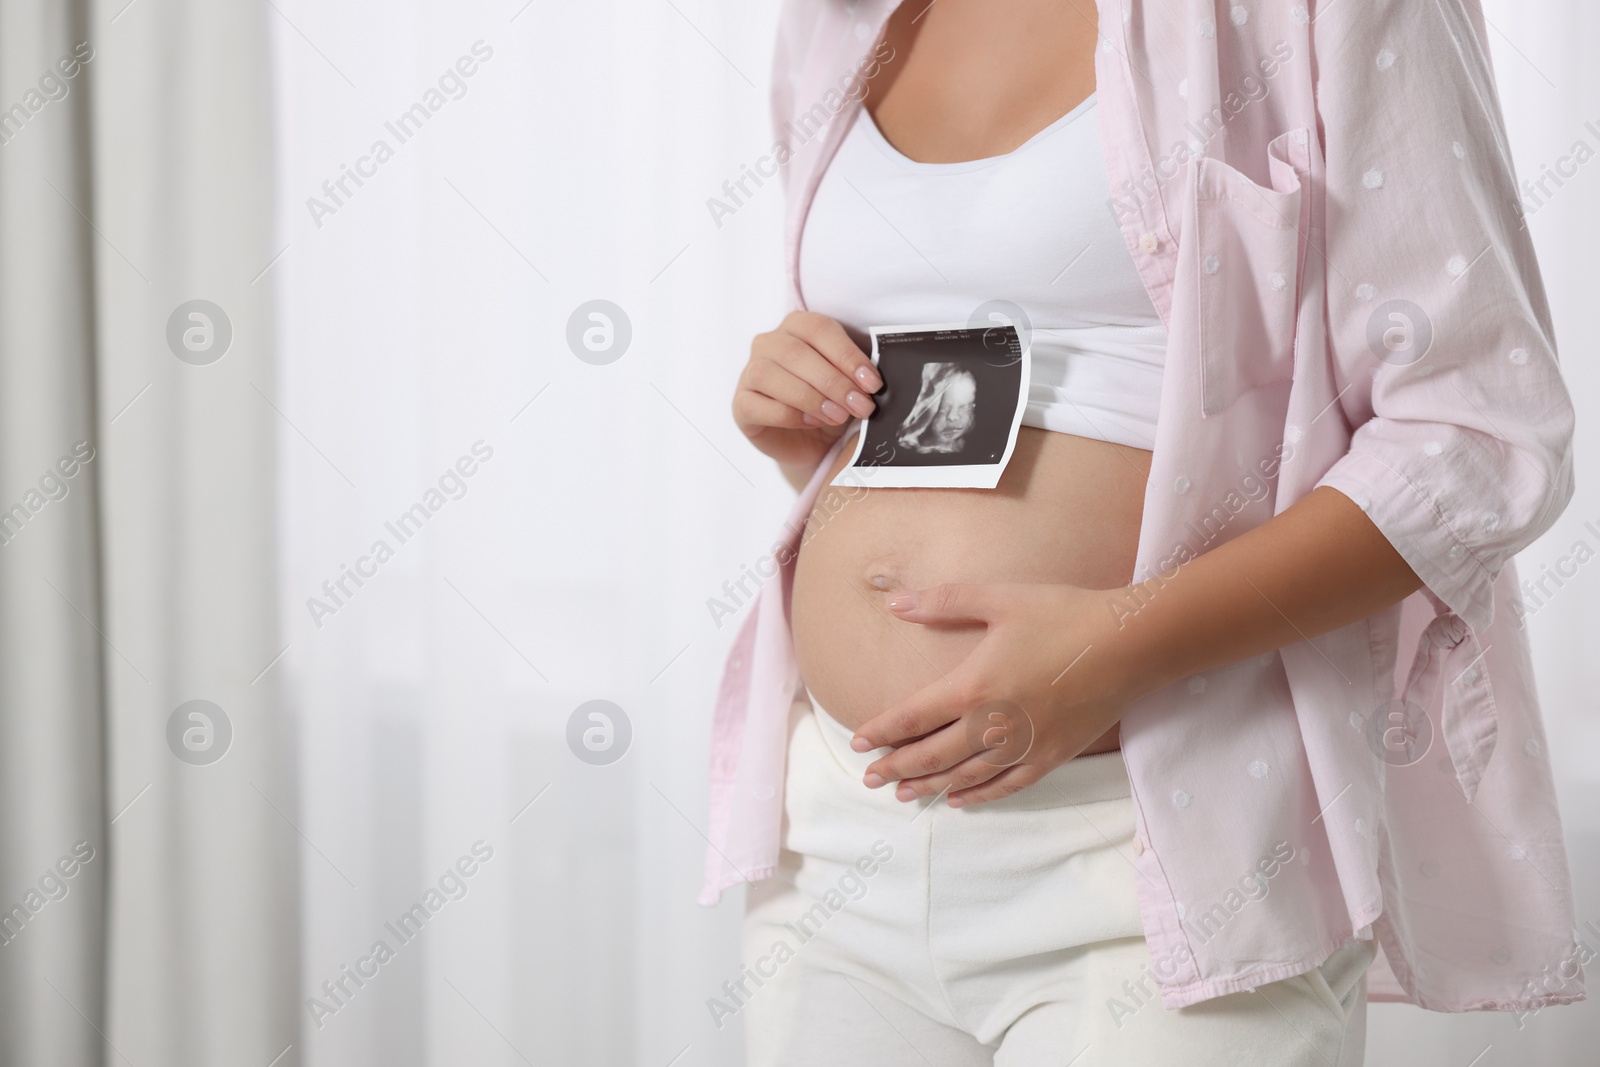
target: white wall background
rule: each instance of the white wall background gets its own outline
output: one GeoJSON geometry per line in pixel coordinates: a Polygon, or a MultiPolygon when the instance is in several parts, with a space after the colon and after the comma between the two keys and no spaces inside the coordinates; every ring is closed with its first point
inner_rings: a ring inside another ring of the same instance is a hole
{"type": "MultiPolygon", "coordinates": [[[[285,679],[300,733],[304,996],[316,996],[383,939],[398,951],[326,1018],[304,1017],[303,1063],[320,1065],[733,1065],[743,1061],[738,1026],[715,1029],[704,1003],[737,968],[738,893],[714,911],[698,908],[710,701],[731,626],[716,628],[704,602],[765,549],[790,491],[731,425],[727,399],[751,337],[781,317],[780,191],[772,184],[718,228],[705,201],[770,146],[766,86],[776,4],[708,0],[389,2],[273,0],[281,161],[280,188],[283,413],[285,679]],[[611,766],[585,766],[566,748],[567,717],[589,699],[614,700],[633,724],[631,749],[611,766]],[[610,366],[580,362],[564,339],[573,309],[597,297],[621,305],[633,326],[631,347],[610,366]],[[494,854],[407,945],[386,929],[481,839],[494,854]],[[481,39],[494,53],[405,145],[386,128],[481,39]],[[406,544],[385,529],[480,440],[494,453],[406,544]],[[396,152],[331,214],[314,221],[306,202],[384,138],[396,152]],[[395,556],[319,621],[306,604],[382,538],[395,556]]],[[[1496,58],[1520,173],[1533,176],[1584,140],[1600,150],[1600,86],[1586,61],[1600,43],[1600,13],[1580,0],[1489,1],[1496,58]]],[[[1584,569],[1532,622],[1584,918],[1600,922],[1600,728],[1594,715],[1600,578],[1584,569]]],[[[1600,1010],[1589,1004],[1523,1020],[1376,1008],[1368,1063],[1411,1067],[1594,1062],[1600,1010]]],[[[1600,233],[1600,163],[1591,163],[1534,216],[1568,376],[1584,410],[1596,402],[1593,238],[1600,233]]],[[[1600,527],[1599,443],[1587,425],[1579,434],[1580,493],[1562,524],[1524,558],[1530,573],[1600,527]]]]}

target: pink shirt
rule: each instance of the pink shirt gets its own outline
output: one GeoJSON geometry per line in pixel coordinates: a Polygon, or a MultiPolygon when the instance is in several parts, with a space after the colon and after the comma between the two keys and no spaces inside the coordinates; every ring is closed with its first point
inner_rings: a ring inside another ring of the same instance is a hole
{"type": "MultiPolygon", "coordinates": [[[[1207,3],[1203,0],[1101,0],[1097,75],[1103,146],[1124,239],[1170,336],[1134,578],[1143,582],[1263,522],[1322,484],[1361,505],[1427,586],[1401,604],[1333,633],[1192,677],[1138,701],[1122,719],[1122,746],[1138,815],[1132,862],[1153,971],[1171,1008],[1307,972],[1355,937],[1380,943],[1369,995],[1439,1010],[1520,1010],[1583,999],[1570,881],[1512,557],[1551,525],[1571,497],[1573,408],[1559,372],[1546,298],[1519,202],[1477,0],[1207,3]]],[[[776,572],[744,619],[726,665],[714,718],[705,905],[731,884],[771,876],[780,849],[786,713],[799,682],[786,608],[794,554],[823,475],[820,468],[788,517],[766,572],[776,572]]],[[[824,169],[854,117],[882,26],[899,0],[784,0],[773,97],[787,197],[786,248],[794,307],[800,227],[824,169]]]]}

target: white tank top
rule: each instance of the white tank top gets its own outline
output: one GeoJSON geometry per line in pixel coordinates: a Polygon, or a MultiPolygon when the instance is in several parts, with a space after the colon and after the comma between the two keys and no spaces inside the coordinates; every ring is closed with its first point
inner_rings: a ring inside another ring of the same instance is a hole
{"type": "Polygon", "coordinates": [[[1022,424],[1152,450],[1166,344],[1166,332],[1138,274],[1114,217],[1097,122],[1094,95],[1006,155],[955,163],[921,163],[905,157],[883,137],[865,106],[824,173],[805,222],[800,246],[800,286],[807,308],[838,320],[862,344],[869,326],[984,320],[993,308],[1020,307],[1031,326],[1031,381],[1022,424]]]}

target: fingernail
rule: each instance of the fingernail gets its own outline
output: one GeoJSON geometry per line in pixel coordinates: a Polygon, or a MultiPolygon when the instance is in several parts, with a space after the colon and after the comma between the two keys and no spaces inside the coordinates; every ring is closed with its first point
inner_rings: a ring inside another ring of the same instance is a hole
{"type": "Polygon", "coordinates": [[[960,808],[966,804],[966,800],[958,797],[947,798],[947,805],[952,808],[960,808]]]}
{"type": "Polygon", "coordinates": [[[873,413],[874,405],[868,397],[856,391],[850,391],[847,395],[846,402],[851,411],[859,417],[864,418],[868,417],[873,413]]]}
{"type": "Polygon", "coordinates": [[[891,610],[900,611],[912,610],[916,608],[918,603],[918,597],[916,593],[904,593],[889,599],[886,603],[891,610]]]}
{"type": "Polygon", "coordinates": [[[830,400],[823,400],[821,404],[821,410],[824,417],[832,423],[837,424],[846,421],[849,417],[848,413],[841,407],[830,400]]]}
{"type": "Polygon", "coordinates": [[[855,369],[854,378],[870,393],[874,393],[882,388],[882,379],[872,366],[864,364],[855,369]]]}
{"type": "Polygon", "coordinates": [[[885,784],[885,780],[878,774],[874,772],[870,772],[865,775],[863,780],[865,785],[869,788],[875,789],[880,787],[885,784]]]}
{"type": "Polygon", "coordinates": [[[850,743],[852,750],[860,753],[864,753],[872,750],[873,746],[869,740],[859,736],[854,736],[850,743]]]}
{"type": "Polygon", "coordinates": [[[917,795],[915,790],[903,785],[896,793],[897,799],[903,802],[914,800],[917,795]]]}
{"type": "Polygon", "coordinates": [[[801,412],[801,420],[803,424],[814,427],[821,425],[820,421],[807,412],[801,412]]]}

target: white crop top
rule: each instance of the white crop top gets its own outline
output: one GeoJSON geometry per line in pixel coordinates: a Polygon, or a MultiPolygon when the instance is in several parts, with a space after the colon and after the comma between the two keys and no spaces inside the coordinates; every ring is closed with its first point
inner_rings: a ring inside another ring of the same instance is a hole
{"type": "Polygon", "coordinates": [[[1022,424],[1152,450],[1166,344],[1166,331],[1134,266],[1114,216],[1097,123],[1094,95],[1008,154],[957,163],[921,163],[905,157],[885,139],[863,106],[821,180],[802,230],[799,282],[808,308],[837,320],[863,345],[870,326],[983,320],[997,301],[1020,307],[1031,324],[1031,380],[1022,424]]]}

